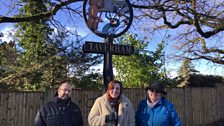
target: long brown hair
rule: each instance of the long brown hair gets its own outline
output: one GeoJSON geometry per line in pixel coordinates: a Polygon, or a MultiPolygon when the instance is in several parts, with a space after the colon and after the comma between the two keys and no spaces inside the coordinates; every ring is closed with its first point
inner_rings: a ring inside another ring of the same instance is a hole
{"type": "Polygon", "coordinates": [[[108,85],[106,94],[109,100],[112,100],[112,98],[109,93],[109,90],[113,89],[114,84],[116,84],[116,83],[120,85],[120,93],[118,97],[119,101],[120,100],[123,90],[123,86],[122,82],[121,82],[117,80],[111,80],[108,85]]]}

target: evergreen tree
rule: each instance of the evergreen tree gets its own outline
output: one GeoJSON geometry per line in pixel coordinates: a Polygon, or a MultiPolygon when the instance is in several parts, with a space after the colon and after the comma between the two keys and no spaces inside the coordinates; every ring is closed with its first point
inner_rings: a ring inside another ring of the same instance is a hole
{"type": "MultiPolygon", "coordinates": [[[[91,78],[91,75],[85,76],[90,67],[97,64],[101,62],[100,57],[102,56],[87,54],[83,53],[82,48],[82,40],[76,36],[76,40],[68,40],[69,34],[65,29],[60,31],[57,29],[58,34],[55,34],[53,29],[49,23],[50,19],[44,19],[38,20],[34,20],[27,22],[21,22],[16,25],[17,29],[16,36],[18,40],[18,54],[15,65],[8,62],[11,65],[7,71],[8,74],[3,74],[7,76],[5,76],[0,80],[0,84],[6,84],[8,88],[21,90],[42,90],[48,88],[54,87],[63,81],[77,82],[73,85],[78,88],[87,87],[89,86],[82,85],[78,82],[82,82],[82,78],[90,78],[84,80],[89,80],[90,82],[84,84],[94,83],[96,78],[91,78]]],[[[24,5],[21,8],[19,16],[25,16],[34,15],[37,13],[41,13],[46,11],[46,7],[42,0],[23,0],[24,5]]]]}
{"type": "Polygon", "coordinates": [[[177,86],[181,87],[188,86],[189,84],[190,74],[198,72],[194,67],[193,64],[192,64],[190,59],[184,59],[180,68],[178,72],[179,76],[179,83],[181,83],[177,86]]]}

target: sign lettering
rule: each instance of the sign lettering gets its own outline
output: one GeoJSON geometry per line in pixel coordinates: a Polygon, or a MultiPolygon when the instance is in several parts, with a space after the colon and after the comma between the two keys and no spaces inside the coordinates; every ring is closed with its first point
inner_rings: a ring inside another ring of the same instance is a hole
{"type": "Polygon", "coordinates": [[[134,48],[133,46],[125,45],[114,44],[106,43],[93,42],[87,41],[83,46],[83,51],[89,53],[100,53],[98,54],[110,53],[120,55],[130,55],[134,53],[134,48]]]}

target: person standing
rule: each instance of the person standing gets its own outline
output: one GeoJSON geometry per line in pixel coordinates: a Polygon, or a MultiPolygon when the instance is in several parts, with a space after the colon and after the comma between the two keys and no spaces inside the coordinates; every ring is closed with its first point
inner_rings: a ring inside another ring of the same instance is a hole
{"type": "Polygon", "coordinates": [[[166,99],[165,96],[167,94],[164,90],[164,86],[161,84],[157,82],[158,83],[153,83],[145,88],[145,89],[147,93],[147,97],[146,99],[141,101],[138,105],[135,117],[136,121],[136,126],[181,126],[181,123],[177,113],[175,109],[173,104],[166,99]]]}
{"type": "Polygon", "coordinates": [[[135,126],[135,113],[131,103],[129,99],[122,94],[123,90],[123,86],[121,82],[116,80],[111,80],[108,85],[106,93],[102,96],[96,99],[92,107],[88,116],[88,122],[90,126],[135,126]]]}
{"type": "Polygon", "coordinates": [[[37,114],[34,121],[34,126],[83,126],[83,121],[80,109],[75,103],[71,101],[72,87],[72,85],[66,82],[61,84],[60,84],[54,99],[46,104],[38,110],[37,114]]]}

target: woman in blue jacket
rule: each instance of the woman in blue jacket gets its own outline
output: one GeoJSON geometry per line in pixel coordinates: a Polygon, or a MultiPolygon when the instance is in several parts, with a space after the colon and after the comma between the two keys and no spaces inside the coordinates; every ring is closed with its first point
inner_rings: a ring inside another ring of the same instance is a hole
{"type": "Polygon", "coordinates": [[[147,98],[139,103],[137,109],[135,117],[136,119],[136,126],[181,126],[181,123],[173,104],[166,99],[165,96],[167,94],[164,90],[164,86],[162,84],[158,83],[152,83],[152,84],[147,87],[146,86],[147,98]]]}

